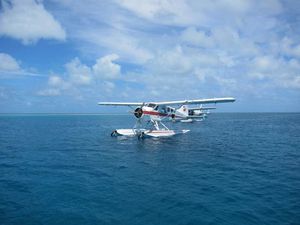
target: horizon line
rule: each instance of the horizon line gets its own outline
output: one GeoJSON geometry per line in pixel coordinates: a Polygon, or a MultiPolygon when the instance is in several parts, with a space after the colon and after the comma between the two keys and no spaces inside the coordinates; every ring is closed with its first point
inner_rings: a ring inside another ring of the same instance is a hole
{"type": "MultiPolygon", "coordinates": [[[[132,115],[129,113],[96,113],[90,112],[84,113],[74,112],[76,113],[70,112],[0,112],[0,115],[11,114],[16,114],[14,115],[23,114],[44,114],[61,115],[59,114],[66,115],[132,115]]],[[[246,112],[213,112],[210,114],[223,113],[300,113],[300,111],[265,111],[267,112],[261,111],[248,111],[246,112]]]]}

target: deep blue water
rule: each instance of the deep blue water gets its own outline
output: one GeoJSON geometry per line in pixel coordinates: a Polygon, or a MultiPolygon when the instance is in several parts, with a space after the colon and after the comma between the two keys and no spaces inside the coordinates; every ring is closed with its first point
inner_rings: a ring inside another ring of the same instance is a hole
{"type": "Polygon", "coordinates": [[[207,121],[191,124],[176,124],[180,128],[188,128],[192,131],[185,135],[164,139],[120,139],[110,137],[110,132],[116,128],[130,128],[135,120],[128,116],[75,115],[71,116],[63,115],[0,115],[0,225],[15,224],[29,225],[36,224],[129,224],[237,224],[300,224],[300,114],[274,114],[270,113],[260,114],[256,113],[224,114],[211,114],[207,121]]]}

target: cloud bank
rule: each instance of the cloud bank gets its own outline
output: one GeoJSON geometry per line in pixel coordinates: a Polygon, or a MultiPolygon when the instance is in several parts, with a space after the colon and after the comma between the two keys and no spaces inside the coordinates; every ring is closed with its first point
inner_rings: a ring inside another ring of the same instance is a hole
{"type": "Polygon", "coordinates": [[[107,90],[107,88],[111,89],[114,88],[114,84],[106,80],[112,80],[120,78],[121,70],[121,66],[113,61],[118,60],[119,56],[115,54],[110,54],[97,59],[95,64],[91,66],[86,65],[81,62],[78,58],[75,58],[69,62],[65,66],[65,71],[64,78],[60,75],[51,75],[48,80],[48,88],[38,91],[38,95],[45,96],[58,96],[64,93],[68,93],[72,91],[76,90],[82,87],[88,87],[92,86],[99,85],[98,81],[102,81],[102,86],[104,85],[107,90]]]}
{"type": "Polygon", "coordinates": [[[29,44],[37,42],[40,39],[49,39],[66,40],[66,34],[64,30],[58,21],[44,8],[43,4],[38,1],[32,0],[24,0],[20,1],[14,0],[10,2],[6,1],[1,1],[2,5],[2,12],[0,15],[0,35],[6,36],[21,40],[25,44],[29,44]]]}
{"type": "MultiPolygon", "coordinates": [[[[274,86],[295,88],[299,88],[297,82],[299,75],[297,65],[299,61],[299,39],[288,19],[289,5],[278,0],[258,1],[229,1],[225,0],[215,1],[195,1],[191,0],[179,1],[157,0],[150,1],[120,0],[113,3],[108,2],[96,3],[92,0],[87,4],[63,2],[60,6],[68,10],[69,14],[64,16],[65,20],[65,26],[70,26],[68,21],[74,18],[75,13],[86,19],[84,23],[88,22],[89,26],[83,29],[84,24],[80,21],[72,26],[74,38],[80,40],[84,46],[83,51],[90,55],[109,52],[113,52],[119,55],[122,62],[130,63],[136,66],[140,73],[150,75],[154,79],[160,80],[159,76],[164,76],[166,82],[176,78],[179,73],[190,79],[196,79],[202,83],[211,80],[224,86],[226,79],[240,83],[240,86],[247,85],[257,85],[253,80],[260,79],[261,83],[266,82],[270,83],[274,86]],[[109,11],[97,16],[99,8],[105,8],[109,11]],[[277,67],[272,69],[273,65],[282,65],[277,67]]],[[[228,90],[236,91],[234,87],[227,86],[228,90]]],[[[138,80],[147,84],[148,80],[138,80]]]]}
{"type": "Polygon", "coordinates": [[[230,95],[235,97],[246,106],[260,101],[258,108],[268,104],[276,105],[280,102],[289,101],[288,106],[299,104],[300,72],[300,3],[293,1],[268,0],[264,1],[254,0],[239,0],[235,1],[221,0],[216,1],[180,0],[152,0],[148,1],[126,0],[105,1],[90,0],[84,1],[52,0],[47,2],[26,0],[22,5],[17,1],[3,1],[3,9],[0,15],[0,35],[18,39],[24,44],[38,43],[40,39],[64,40],[65,45],[73,50],[72,54],[56,47],[57,56],[62,58],[61,69],[45,67],[43,72],[49,74],[49,78],[39,85],[38,96],[54,96],[62,98],[68,96],[80,101],[84,99],[96,102],[100,100],[117,100],[121,101],[136,100],[164,100],[201,97],[215,97],[230,95]],[[68,31],[68,40],[65,32],[68,31]]]}

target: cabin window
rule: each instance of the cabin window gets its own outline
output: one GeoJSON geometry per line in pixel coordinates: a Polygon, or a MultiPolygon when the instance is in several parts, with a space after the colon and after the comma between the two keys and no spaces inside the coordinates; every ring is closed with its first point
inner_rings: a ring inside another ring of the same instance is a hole
{"type": "Polygon", "coordinates": [[[157,107],[156,106],[155,104],[151,103],[150,103],[146,106],[153,108],[157,107]]]}

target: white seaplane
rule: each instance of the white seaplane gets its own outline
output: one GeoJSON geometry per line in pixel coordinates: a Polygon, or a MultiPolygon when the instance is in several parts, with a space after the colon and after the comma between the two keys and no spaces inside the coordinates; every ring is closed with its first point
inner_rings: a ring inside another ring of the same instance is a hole
{"type": "Polygon", "coordinates": [[[130,107],[135,110],[132,112],[137,119],[136,123],[133,128],[129,129],[118,129],[114,130],[111,134],[113,136],[136,136],[140,138],[147,137],[168,137],[173,136],[177,134],[183,134],[188,132],[191,130],[181,130],[177,131],[169,129],[162,121],[169,118],[176,119],[189,119],[188,110],[185,105],[196,104],[210,104],[234,102],[236,100],[230,96],[225,98],[215,98],[207,99],[187,100],[177,101],[155,102],[99,102],[98,105],[113,106],[126,106],[130,107]],[[143,119],[146,117],[148,119],[145,127],[142,127],[143,123],[143,119]],[[170,106],[176,106],[180,108],[172,107],[170,106]],[[146,127],[150,125],[147,129],[146,127]]]}
{"type": "Polygon", "coordinates": [[[186,105],[181,106],[180,108],[176,109],[176,112],[181,113],[179,114],[184,115],[184,118],[170,118],[173,122],[180,121],[180,122],[189,123],[195,121],[201,121],[205,119],[210,112],[209,110],[216,109],[216,107],[206,107],[201,105],[198,107],[189,107],[186,105]]]}
{"type": "Polygon", "coordinates": [[[200,116],[204,118],[210,113],[210,110],[213,110],[217,108],[215,107],[206,107],[201,105],[200,107],[191,108],[191,107],[188,108],[188,112],[189,116],[200,116]]]}

